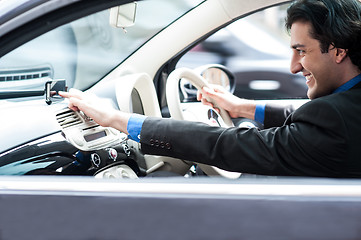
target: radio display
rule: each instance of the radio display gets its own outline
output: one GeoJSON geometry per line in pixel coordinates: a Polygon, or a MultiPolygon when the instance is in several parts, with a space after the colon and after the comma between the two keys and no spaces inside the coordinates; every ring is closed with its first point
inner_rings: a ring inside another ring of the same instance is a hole
{"type": "Polygon", "coordinates": [[[102,132],[98,132],[93,134],[85,135],[84,138],[86,141],[87,142],[93,141],[100,138],[107,136],[105,131],[100,131],[102,132]]]}

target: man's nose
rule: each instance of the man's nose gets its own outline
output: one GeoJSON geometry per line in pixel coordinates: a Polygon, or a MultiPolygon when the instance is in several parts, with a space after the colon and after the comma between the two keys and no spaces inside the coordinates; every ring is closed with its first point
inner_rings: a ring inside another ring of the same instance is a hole
{"type": "Polygon", "coordinates": [[[292,54],[291,64],[290,65],[290,69],[291,73],[295,74],[303,70],[303,67],[300,61],[301,58],[295,54],[292,54]]]}

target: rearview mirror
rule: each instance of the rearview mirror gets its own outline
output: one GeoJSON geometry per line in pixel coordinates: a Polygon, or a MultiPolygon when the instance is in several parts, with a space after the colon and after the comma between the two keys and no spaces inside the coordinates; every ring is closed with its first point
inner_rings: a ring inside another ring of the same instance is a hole
{"type": "Polygon", "coordinates": [[[111,8],[110,11],[110,25],[117,28],[124,28],[132,26],[135,24],[137,4],[136,2],[132,2],[134,3],[130,3],[115,7],[111,8]]]}

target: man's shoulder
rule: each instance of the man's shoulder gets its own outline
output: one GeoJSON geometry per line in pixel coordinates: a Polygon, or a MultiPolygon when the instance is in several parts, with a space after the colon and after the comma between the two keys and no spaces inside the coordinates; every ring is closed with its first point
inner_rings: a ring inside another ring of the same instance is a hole
{"type": "Polygon", "coordinates": [[[347,91],[338,93],[332,94],[312,100],[306,103],[300,107],[294,112],[292,116],[293,120],[297,120],[305,118],[313,118],[315,119],[320,118],[325,121],[334,120],[338,117],[343,118],[343,115],[348,112],[356,112],[361,110],[361,88],[357,89],[351,89],[347,91]]]}
{"type": "Polygon", "coordinates": [[[330,94],[326,96],[320,97],[310,101],[301,106],[298,110],[303,110],[303,108],[309,108],[318,107],[321,105],[328,105],[346,107],[348,106],[346,105],[348,101],[356,102],[360,102],[361,104],[361,84],[360,87],[351,89],[343,92],[338,93],[330,94]]]}

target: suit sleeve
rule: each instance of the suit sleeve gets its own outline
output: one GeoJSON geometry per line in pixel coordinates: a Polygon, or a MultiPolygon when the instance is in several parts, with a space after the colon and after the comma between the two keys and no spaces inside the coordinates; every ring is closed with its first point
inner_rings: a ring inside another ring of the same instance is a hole
{"type": "Polygon", "coordinates": [[[264,123],[264,128],[278,127],[283,125],[289,115],[293,112],[294,112],[294,108],[292,105],[286,106],[281,106],[272,104],[268,104],[265,106],[264,123]]]}
{"type": "Polygon", "coordinates": [[[212,127],[202,123],[153,118],[146,118],[141,133],[141,150],[146,154],[162,155],[216,166],[225,170],[257,174],[286,176],[290,175],[307,176],[331,176],[336,177],[342,174],[342,160],[346,152],[347,142],[344,136],[345,127],[342,117],[331,105],[324,101],[314,101],[305,105],[295,112],[283,126],[263,130],[240,128],[235,127],[226,129],[218,127],[212,127]],[[325,119],[334,119],[326,122],[325,119]]]}

